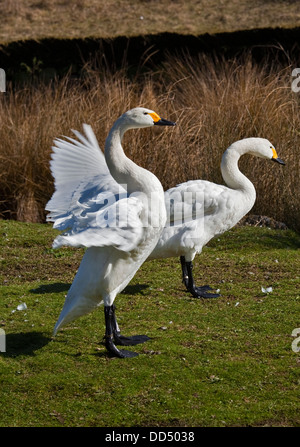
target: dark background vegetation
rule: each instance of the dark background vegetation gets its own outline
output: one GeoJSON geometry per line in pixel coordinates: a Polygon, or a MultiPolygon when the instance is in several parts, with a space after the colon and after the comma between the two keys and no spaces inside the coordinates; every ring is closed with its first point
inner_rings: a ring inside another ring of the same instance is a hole
{"type": "Polygon", "coordinates": [[[45,205],[53,191],[53,181],[49,168],[52,140],[62,135],[70,135],[72,127],[81,130],[83,121],[91,124],[102,148],[109,129],[115,119],[125,110],[139,105],[149,107],[179,123],[173,133],[138,132],[125,138],[125,150],[136,162],[153,171],[167,188],[188,180],[200,178],[223,183],[219,168],[222,153],[231,143],[241,138],[256,136],[267,138],[277,147],[279,156],[287,162],[286,168],[275,169],[263,161],[245,157],[240,166],[254,183],[258,193],[254,213],[265,215],[284,222],[293,229],[299,230],[299,161],[297,156],[299,144],[299,95],[291,91],[292,69],[299,65],[299,29],[274,28],[249,30],[198,36],[169,33],[142,36],[106,38],[28,40],[8,43],[0,49],[0,64],[7,72],[7,92],[1,96],[0,111],[1,120],[0,137],[1,170],[0,175],[0,212],[2,217],[34,222],[45,222],[45,205]]]}

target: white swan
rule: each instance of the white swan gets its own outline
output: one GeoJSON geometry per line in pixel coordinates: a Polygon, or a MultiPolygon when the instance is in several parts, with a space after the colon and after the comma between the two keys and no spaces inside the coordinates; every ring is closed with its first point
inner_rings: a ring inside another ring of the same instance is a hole
{"type": "Polygon", "coordinates": [[[105,160],[94,135],[89,126],[85,126],[86,138],[75,132],[81,142],[69,138],[71,143],[60,139],[55,141],[56,145],[53,149],[51,168],[55,181],[55,191],[52,198],[45,207],[49,211],[48,220],[54,222],[54,228],[67,231],[55,239],[52,247],[59,247],[63,245],[88,247],[67,296],[62,310],[54,329],[54,334],[67,323],[91,311],[104,301],[104,307],[106,328],[105,343],[108,350],[114,355],[120,357],[131,357],[138,354],[124,350],[119,350],[114,344],[133,345],[148,340],[147,336],[125,337],[121,335],[115,316],[114,300],[117,294],[124,289],[154,248],[166,222],[166,214],[163,189],[158,179],[150,172],[138,166],[125,155],[121,143],[125,131],[136,128],[149,127],[155,125],[174,125],[175,123],[162,119],[154,111],[144,108],[135,108],[123,114],[114,124],[105,142],[105,160]]]}
{"type": "MultiPolygon", "coordinates": [[[[220,296],[207,291],[212,289],[208,286],[196,287],[192,276],[193,260],[196,254],[201,252],[203,247],[215,236],[222,233],[231,228],[244,216],[248,213],[255,203],[256,194],[253,184],[239,171],[238,164],[239,158],[246,153],[284,163],[277,155],[275,148],[268,140],[260,138],[248,138],[233,143],[225,152],[222,159],[221,170],[224,180],[228,186],[219,185],[206,181],[201,180],[189,181],[172,188],[165,192],[165,200],[167,212],[167,222],[155,248],[149,256],[148,260],[159,258],[173,257],[180,256],[183,281],[187,289],[195,297],[211,298],[220,296]]],[[[90,171],[96,177],[81,182],[74,197],[79,197],[81,202],[94,200],[98,188],[103,193],[107,191],[107,199],[110,204],[109,195],[116,196],[120,191],[120,187],[110,174],[103,155],[99,148],[96,138],[90,126],[85,125],[84,129],[89,139],[89,143],[78,131],[73,131],[82,142],[81,144],[70,138],[71,144],[57,139],[57,145],[65,147],[69,150],[74,150],[78,145],[90,162],[90,171]]],[[[56,220],[56,227],[61,221],[75,228],[75,239],[73,245],[77,245],[77,227],[84,214],[84,207],[79,207],[76,201],[74,206],[70,205],[65,199],[68,194],[68,189],[64,188],[62,206],[59,205],[59,196],[53,209],[60,208],[60,216],[50,213],[56,220]],[[81,216],[76,222],[75,215],[81,216]]],[[[91,227],[89,237],[93,240],[96,229],[91,227]]],[[[73,161],[73,169],[77,169],[77,157],[73,161]]],[[[82,241],[82,246],[89,246],[87,241],[82,241]]],[[[74,187],[71,183],[70,191],[73,195],[74,187]]],[[[82,168],[80,164],[78,168],[80,173],[82,168]]],[[[66,180],[64,172],[63,183],[66,180]]]]}
{"type": "Polygon", "coordinates": [[[165,199],[167,206],[167,223],[159,240],[149,259],[180,256],[182,269],[183,281],[194,297],[212,298],[220,296],[206,291],[212,289],[208,286],[196,287],[194,281],[192,273],[192,261],[197,253],[201,253],[202,249],[214,236],[219,235],[233,227],[244,216],[248,213],[255,203],[256,193],[254,186],[248,178],[239,171],[238,164],[239,158],[246,153],[275,161],[281,164],[286,164],[278,156],[274,147],[268,140],[260,138],[246,138],[232,144],[223,155],[221,165],[222,176],[227,186],[220,185],[204,180],[189,181],[172,188],[165,192],[165,199]]]}

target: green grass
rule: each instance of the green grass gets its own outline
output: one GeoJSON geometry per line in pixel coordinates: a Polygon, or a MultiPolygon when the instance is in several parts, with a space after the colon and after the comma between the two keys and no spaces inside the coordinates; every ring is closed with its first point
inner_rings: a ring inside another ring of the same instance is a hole
{"type": "Polygon", "coordinates": [[[145,333],[153,339],[134,348],[141,356],[131,359],[118,359],[107,356],[102,340],[104,329],[103,308],[75,321],[52,339],[52,331],[83,253],[81,249],[52,251],[51,244],[56,232],[48,225],[0,221],[0,259],[2,267],[0,277],[0,327],[6,331],[6,353],[0,353],[0,390],[1,426],[105,426],[299,426],[299,368],[300,356],[291,349],[293,329],[299,327],[299,302],[300,235],[288,230],[271,230],[267,228],[238,227],[211,242],[196,259],[194,271],[198,285],[208,283],[221,290],[221,299],[200,300],[190,297],[182,288],[179,259],[159,260],[145,263],[125,290],[116,299],[118,321],[124,334],[145,333]],[[273,293],[261,293],[261,286],[273,286],[273,293]],[[28,305],[25,311],[15,310],[22,301],[28,305]]]}

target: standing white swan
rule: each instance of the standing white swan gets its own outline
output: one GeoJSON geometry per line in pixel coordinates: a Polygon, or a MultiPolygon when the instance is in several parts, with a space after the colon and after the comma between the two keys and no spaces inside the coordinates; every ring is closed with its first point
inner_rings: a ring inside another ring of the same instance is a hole
{"type": "Polygon", "coordinates": [[[116,295],[123,290],[149,255],[155,246],[166,222],[166,214],[163,189],[158,179],[150,172],[137,165],[125,155],[121,143],[125,131],[130,129],[148,127],[155,125],[174,125],[175,123],[162,119],[152,110],[142,108],[135,108],[123,114],[114,124],[105,142],[105,164],[96,139],[89,126],[85,126],[87,139],[77,132],[80,142],[69,138],[70,142],[58,139],[52,157],[51,168],[55,181],[56,192],[46,206],[46,210],[51,211],[47,219],[55,222],[54,227],[67,232],[54,239],[53,247],[59,247],[63,245],[88,247],[67,296],[62,310],[54,329],[54,334],[67,323],[91,311],[104,301],[105,322],[106,326],[105,343],[109,352],[118,357],[131,357],[138,354],[125,350],[119,350],[114,344],[133,345],[149,340],[147,336],[123,337],[116,322],[114,302],[116,295]]]}
{"type": "Polygon", "coordinates": [[[188,291],[195,297],[211,298],[220,296],[206,291],[212,289],[208,286],[196,287],[194,281],[192,273],[192,261],[197,253],[201,253],[202,249],[214,236],[222,234],[238,223],[242,217],[246,215],[254,205],[256,197],[256,192],[252,182],[238,169],[238,161],[242,155],[249,154],[275,161],[281,164],[285,164],[277,155],[275,148],[267,139],[257,138],[246,138],[232,144],[223,154],[221,165],[222,176],[227,186],[220,185],[207,181],[201,180],[189,181],[172,188],[165,192],[165,199],[167,207],[167,223],[159,240],[149,259],[173,257],[180,256],[182,271],[183,281],[188,291]]]}

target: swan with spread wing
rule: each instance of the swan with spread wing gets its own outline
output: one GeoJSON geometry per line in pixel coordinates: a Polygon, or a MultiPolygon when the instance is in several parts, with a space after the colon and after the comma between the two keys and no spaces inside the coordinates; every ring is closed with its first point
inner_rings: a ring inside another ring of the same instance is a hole
{"type": "MultiPolygon", "coordinates": [[[[210,292],[211,287],[207,285],[200,287],[195,286],[192,270],[195,255],[201,253],[204,246],[215,236],[223,233],[231,228],[250,211],[256,201],[256,193],[253,183],[238,169],[238,162],[241,156],[247,154],[275,161],[281,164],[285,164],[278,156],[274,146],[265,138],[245,138],[234,143],[224,152],[221,164],[221,172],[226,185],[219,185],[205,180],[191,180],[171,188],[165,192],[165,200],[167,215],[166,225],[153,251],[148,255],[148,260],[152,259],[172,257],[180,257],[183,281],[187,289],[194,297],[203,298],[215,298],[220,294],[210,292]]],[[[57,145],[71,151],[83,151],[91,163],[91,172],[96,176],[88,181],[84,179],[74,195],[72,183],[67,192],[72,190],[74,208],[64,200],[60,215],[56,217],[58,221],[68,222],[74,229],[74,246],[78,243],[77,226],[84,222],[84,206],[79,208],[75,199],[78,195],[79,203],[84,204],[92,200],[97,196],[95,188],[99,188],[102,200],[107,193],[107,199],[120,193],[120,186],[111,175],[95,136],[90,126],[84,125],[84,130],[87,136],[88,140],[78,131],[73,131],[81,142],[69,138],[69,142],[57,140],[57,145]],[[77,213],[81,214],[80,218],[75,218],[77,213]]],[[[97,229],[91,228],[84,232],[90,233],[92,239],[97,229]]],[[[60,236],[55,243],[61,244],[64,236],[60,236]]],[[[55,209],[50,215],[49,219],[55,217],[55,209]]],[[[82,241],[82,246],[89,246],[87,241],[82,241]]],[[[73,245],[69,235],[69,245],[73,245]]],[[[77,162],[75,157],[74,164],[76,169],[77,162]]]]}
{"type": "Polygon", "coordinates": [[[127,285],[154,248],[165,225],[166,217],[163,188],[159,180],[149,171],[137,165],[125,155],[121,144],[124,133],[130,129],[156,126],[172,126],[176,124],[160,117],[154,111],[143,108],[135,108],[123,114],[114,124],[105,142],[105,156],[101,151],[91,128],[85,124],[86,137],[75,131],[79,141],[70,138],[66,140],[58,139],[53,149],[51,169],[55,182],[55,192],[45,208],[50,212],[46,218],[54,223],[54,228],[65,232],[56,237],[52,247],[68,246],[87,247],[85,253],[73,282],[68,292],[64,305],[54,329],[54,334],[67,323],[93,310],[103,302],[106,328],[105,343],[108,350],[112,355],[119,357],[134,357],[136,353],[126,350],[119,350],[116,345],[133,345],[147,341],[149,337],[141,335],[129,337],[122,336],[116,319],[114,301],[116,297],[127,285]]]}

